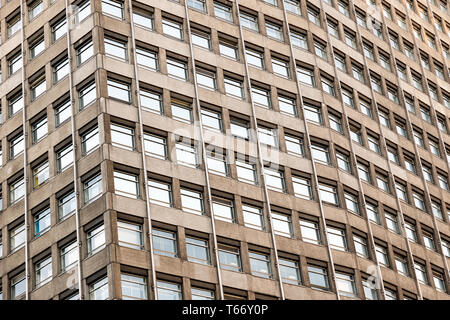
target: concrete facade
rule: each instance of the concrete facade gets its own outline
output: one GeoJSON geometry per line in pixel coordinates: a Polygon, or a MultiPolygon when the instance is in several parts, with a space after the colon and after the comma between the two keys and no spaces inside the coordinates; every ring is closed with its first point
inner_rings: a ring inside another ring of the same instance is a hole
{"type": "Polygon", "coordinates": [[[0,291],[3,299],[124,299],[123,273],[144,280],[145,299],[165,298],[164,282],[174,285],[179,298],[192,299],[192,288],[211,293],[213,299],[371,299],[432,299],[449,299],[450,223],[449,163],[450,159],[450,61],[450,8],[446,1],[325,1],[262,0],[218,1],[99,1],[42,0],[27,2],[1,0],[0,19],[1,190],[0,236],[2,248],[0,264],[0,291]],[[206,240],[208,257],[204,263],[194,262],[185,238],[206,240]],[[226,250],[239,252],[239,270],[218,269],[226,250]],[[151,180],[170,186],[170,204],[165,206],[149,186],[151,180]],[[122,221],[140,229],[140,243],[126,246],[122,221]],[[104,245],[91,254],[90,232],[103,224],[104,245]],[[160,229],[175,237],[176,250],[162,255],[160,229]],[[262,227],[250,226],[249,215],[243,212],[248,207],[261,208],[262,227]],[[189,209],[188,191],[201,195],[201,210],[189,209]],[[155,155],[159,149],[147,139],[151,136],[166,139],[165,155],[155,155]],[[42,261],[51,262],[51,277],[40,283],[42,261]],[[73,242],[76,249],[67,260],[75,263],[65,270],[64,249],[73,242]],[[242,157],[254,168],[254,184],[243,172],[242,157]],[[248,139],[237,138],[236,123],[247,126],[248,139]],[[160,98],[160,112],[149,104],[149,93],[160,98]],[[103,295],[95,295],[95,284],[105,278],[103,295]],[[318,241],[314,240],[306,226],[317,225],[318,241]],[[242,98],[232,94],[231,83],[238,84],[242,98]],[[73,193],[70,209],[62,205],[66,196],[73,193]],[[211,162],[211,146],[222,161],[211,162]],[[96,127],[99,141],[87,139],[96,127]],[[221,209],[231,213],[231,219],[224,218],[221,209]],[[24,68],[14,62],[22,55],[24,68]],[[357,240],[365,241],[366,255],[357,240]],[[40,43],[44,51],[33,56],[40,43]],[[14,100],[23,96],[23,108],[14,100]],[[195,152],[195,164],[186,151],[195,152]],[[121,172],[133,182],[120,180],[121,172]],[[184,113],[172,105],[185,105],[184,113]],[[70,145],[74,151],[63,158],[70,145]],[[132,134],[119,134],[119,127],[132,134]],[[67,69],[57,69],[67,60],[67,69]],[[66,103],[66,113],[57,110],[66,103]],[[322,269],[324,278],[313,272],[322,269]],[[229,57],[234,47],[236,58],[229,57]]]}

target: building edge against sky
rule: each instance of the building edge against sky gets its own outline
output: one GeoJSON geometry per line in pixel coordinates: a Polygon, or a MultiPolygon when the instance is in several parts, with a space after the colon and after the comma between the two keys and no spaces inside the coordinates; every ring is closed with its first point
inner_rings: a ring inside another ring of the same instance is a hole
{"type": "Polygon", "coordinates": [[[450,223],[449,163],[450,159],[449,3],[438,0],[355,1],[337,0],[192,0],[168,1],[60,0],[0,1],[0,195],[0,298],[5,300],[120,299],[311,299],[340,300],[449,299],[450,223]]]}

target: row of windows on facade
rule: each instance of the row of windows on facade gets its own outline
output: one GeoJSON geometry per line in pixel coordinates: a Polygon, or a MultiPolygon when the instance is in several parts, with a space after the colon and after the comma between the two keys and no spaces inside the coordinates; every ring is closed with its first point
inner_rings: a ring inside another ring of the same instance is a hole
{"type": "MultiPolygon", "coordinates": [[[[148,185],[148,190],[150,202],[157,205],[168,207],[174,207],[174,195],[171,183],[161,177],[159,179],[151,178],[148,185]]],[[[201,215],[206,213],[204,201],[203,192],[190,186],[180,188],[181,209],[186,212],[201,215]]],[[[114,186],[116,194],[128,197],[139,198],[139,181],[138,176],[121,171],[114,170],[114,186]]],[[[236,212],[232,195],[226,196],[213,196],[212,205],[215,218],[226,222],[237,223],[236,212]]],[[[292,215],[281,209],[270,212],[273,223],[274,232],[279,235],[294,238],[295,234],[292,225],[292,215]]],[[[256,207],[245,203],[242,208],[244,226],[259,230],[267,230],[262,207],[256,207]]],[[[83,179],[84,203],[89,204],[102,194],[102,182],[100,173],[87,179],[83,179]]],[[[42,209],[32,210],[34,223],[34,236],[38,237],[51,228],[51,216],[50,207],[42,209]]],[[[75,194],[71,191],[60,194],[57,199],[58,207],[58,221],[65,219],[75,212],[76,200],[75,194]]],[[[292,176],[295,195],[302,198],[313,199],[310,179],[292,176]]],[[[395,210],[384,206],[383,211],[386,229],[400,234],[400,224],[395,210]]],[[[324,184],[319,184],[319,191],[322,201],[338,205],[339,201],[336,187],[324,184]]],[[[10,203],[15,203],[23,198],[25,192],[23,178],[10,183],[10,203]]],[[[349,212],[360,214],[359,198],[356,194],[344,191],[345,206],[349,212]]],[[[369,220],[381,225],[381,213],[376,202],[366,199],[366,209],[369,220]]],[[[430,250],[438,251],[432,229],[426,226],[421,227],[423,235],[423,245],[430,250]]],[[[11,231],[11,242],[10,251],[14,251],[24,243],[23,235],[24,229],[23,225],[11,231]],[[18,233],[22,242],[14,240],[18,233]]],[[[419,243],[415,221],[406,217],[405,229],[407,238],[413,241],[419,243]]],[[[443,254],[449,255],[450,242],[444,239],[442,249],[443,254]]],[[[414,196],[414,201],[416,206],[424,200],[414,196]]],[[[315,243],[321,244],[319,238],[312,237],[315,243]]],[[[312,242],[305,236],[304,241],[312,242]]],[[[317,222],[314,229],[319,230],[317,222]]]]}
{"type": "MultiPolygon", "coordinates": [[[[112,40],[105,40],[105,48],[107,48],[106,52],[111,52],[111,55],[125,59],[127,59],[126,43],[123,43],[112,40]]],[[[289,76],[289,69],[288,65],[285,61],[274,59],[272,61],[273,70],[283,76],[289,76]]],[[[155,58],[155,53],[148,52],[143,54],[143,58],[139,59],[151,68],[157,68],[157,62],[155,58]]],[[[247,55],[251,64],[257,66],[262,67],[263,65],[262,59],[257,55],[260,53],[248,50],[247,55]]],[[[197,45],[209,48],[210,47],[209,38],[195,33],[193,39],[197,45]]],[[[215,87],[215,79],[209,75],[205,77],[200,72],[199,79],[199,83],[206,82],[203,84],[207,87],[215,87]]],[[[55,64],[55,78],[58,78],[58,71],[61,67],[60,73],[64,73],[68,72],[68,65],[67,60],[55,64]]],[[[364,79],[362,67],[356,65],[351,67],[356,78],[362,80],[364,79]]],[[[420,75],[419,77],[417,71],[413,76],[415,86],[423,91],[423,87],[420,75]]],[[[228,45],[223,46],[225,55],[236,58],[237,54],[236,47],[231,52],[228,45]]],[[[376,76],[372,78],[372,86],[377,90],[381,90],[382,88],[380,80],[376,76]]],[[[183,68],[179,70],[176,70],[175,75],[183,78],[187,78],[187,68],[183,68]]],[[[396,90],[390,90],[388,85],[388,96],[398,103],[398,99],[396,90]]],[[[373,59],[373,49],[370,45],[366,45],[364,51],[369,57],[373,59]]],[[[382,60],[383,54],[380,54],[380,60],[385,61],[382,65],[390,69],[389,58],[382,60]]],[[[40,38],[40,45],[36,46],[40,48],[39,52],[43,51],[43,37],[39,37],[33,36],[33,38],[40,38]]],[[[55,39],[57,39],[63,35],[62,31],[58,34],[56,30],[62,29],[61,28],[54,29],[55,39]]],[[[20,68],[20,61],[17,61],[15,67],[10,68],[10,72],[20,68]]],[[[297,39],[301,42],[295,41],[303,46],[308,43],[303,39],[297,39]]],[[[21,60],[21,55],[12,57],[11,61],[21,60]]],[[[438,71],[439,67],[436,65],[436,71],[438,75],[443,76],[443,72],[438,71]]],[[[328,85],[327,90],[334,93],[334,88],[328,85]]],[[[429,88],[436,88],[436,85],[429,84],[429,88]]],[[[448,95],[443,94],[446,103],[448,95]]],[[[437,89],[434,90],[436,98],[437,100],[437,89]]],[[[336,64],[342,67],[342,61],[336,64]]],[[[338,61],[343,59],[337,55],[338,61]]],[[[317,51],[320,45],[315,45],[317,51]]],[[[38,79],[37,82],[42,82],[42,79],[38,79]]],[[[311,84],[311,79],[306,82],[311,84]]],[[[300,78],[302,78],[302,74],[300,72],[300,78]]],[[[86,59],[78,59],[82,61],[86,59]]],[[[325,81],[326,85],[329,81],[325,81]]],[[[45,83],[44,81],[43,87],[45,87],[45,83]]],[[[59,75],[64,77],[64,74],[59,75]]]]}
{"type": "MultiPolygon", "coordinates": [[[[421,283],[431,285],[426,264],[418,258],[414,262],[411,271],[405,252],[394,248],[393,265],[389,257],[387,247],[376,243],[375,252],[377,258],[383,266],[394,268],[401,275],[410,276],[413,271],[421,283]]],[[[142,225],[119,219],[117,223],[119,245],[130,248],[141,250],[144,246],[142,225]]],[[[212,265],[208,237],[195,237],[188,235],[185,237],[186,253],[188,261],[207,265],[212,265]]],[[[170,257],[179,257],[178,248],[177,233],[166,229],[155,228],[152,233],[154,248],[154,253],[170,257]]],[[[243,272],[242,256],[239,247],[219,243],[218,257],[221,269],[238,272],[243,272]]],[[[263,251],[249,250],[248,255],[251,275],[267,278],[273,278],[271,256],[263,251]]],[[[289,284],[300,285],[305,282],[301,276],[298,260],[282,256],[278,259],[282,281],[289,284]]],[[[310,287],[322,290],[331,290],[326,264],[313,265],[308,263],[307,268],[310,287]]],[[[39,287],[51,281],[53,277],[52,257],[48,255],[43,258],[37,259],[34,263],[34,287],[39,287]]],[[[76,266],[78,262],[78,247],[76,241],[59,246],[60,272],[65,272],[76,266]]],[[[103,224],[98,224],[86,231],[88,256],[96,253],[105,248],[105,232],[103,224]]],[[[336,286],[340,294],[353,297],[362,296],[357,292],[354,273],[336,271],[336,286]]],[[[146,278],[130,274],[122,276],[122,286],[130,281],[134,283],[134,294],[129,294],[131,289],[127,288],[123,294],[123,298],[147,299],[146,278]],[[145,291],[136,292],[139,288],[145,291]]],[[[328,226],[327,230],[331,248],[338,250],[346,250],[348,243],[343,230],[328,226]]],[[[319,229],[314,222],[307,220],[300,220],[300,227],[306,242],[317,243],[320,239],[319,229]]],[[[11,278],[11,299],[20,299],[24,293],[24,274],[11,278]]],[[[432,265],[430,274],[436,289],[443,292],[447,290],[443,273],[438,267],[432,265]]],[[[358,233],[352,233],[354,247],[357,254],[363,257],[368,257],[367,240],[358,233]]],[[[367,278],[363,278],[364,298],[369,299],[378,299],[378,294],[367,278]]],[[[11,241],[19,242],[23,238],[24,228],[18,228],[21,230],[11,232],[14,236],[11,241]]],[[[169,299],[166,293],[159,295],[159,299],[169,299]]],[[[107,292],[100,297],[108,298],[107,292]]],[[[90,284],[90,290],[96,285],[90,284]]],[[[214,298],[213,293],[210,298],[214,298]]]]}

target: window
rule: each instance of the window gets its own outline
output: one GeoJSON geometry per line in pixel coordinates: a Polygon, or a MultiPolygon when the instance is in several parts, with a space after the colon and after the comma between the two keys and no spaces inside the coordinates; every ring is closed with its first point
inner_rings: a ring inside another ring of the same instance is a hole
{"type": "Polygon", "coordinates": [[[264,228],[264,221],[262,211],[262,210],[263,209],[252,206],[243,204],[242,206],[242,210],[244,219],[244,225],[247,227],[259,230],[263,230],[264,228]]]}
{"type": "Polygon", "coordinates": [[[389,230],[392,231],[396,233],[400,233],[399,225],[397,217],[397,215],[393,213],[385,211],[386,225],[389,230]]]}
{"type": "Polygon", "coordinates": [[[51,256],[46,258],[45,258],[35,264],[35,287],[39,287],[52,280],[52,260],[51,256]]]}
{"type": "Polygon", "coordinates": [[[239,272],[241,272],[241,264],[239,250],[238,248],[230,246],[222,245],[219,244],[219,256],[220,266],[222,269],[234,271],[239,272]]]}
{"type": "Polygon", "coordinates": [[[307,15],[309,20],[313,23],[319,26],[321,26],[320,13],[318,10],[312,7],[308,6],[307,9],[307,15]]]}
{"type": "Polygon", "coordinates": [[[364,72],[362,66],[352,63],[352,73],[354,78],[363,83],[365,83],[364,72]]]}
{"type": "Polygon", "coordinates": [[[440,158],[441,156],[439,145],[439,142],[434,140],[429,137],[429,143],[430,151],[436,156],[440,158]]]}
{"type": "Polygon", "coordinates": [[[356,287],[354,277],[353,275],[343,273],[339,272],[336,272],[336,286],[339,293],[340,294],[344,296],[352,297],[356,297],[356,287]]]}
{"type": "Polygon", "coordinates": [[[366,300],[378,300],[378,296],[377,289],[374,288],[374,284],[371,281],[367,280],[362,280],[362,284],[364,292],[364,297],[365,295],[366,300]]]}
{"type": "Polygon", "coordinates": [[[443,216],[440,202],[439,202],[432,200],[431,203],[432,212],[434,216],[438,219],[442,220],[442,221],[444,220],[443,216]]]}
{"type": "Polygon", "coordinates": [[[84,194],[84,200],[85,204],[87,204],[97,199],[101,195],[102,191],[102,185],[101,174],[97,174],[97,175],[84,182],[83,186],[84,194]]]}
{"type": "Polygon", "coordinates": [[[381,155],[381,151],[379,139],[378,137],[373,137],[375,136],[368,135],[368,145],[370,150],[377,153],[381,155]]]}
{"type": "Polygon", "coordinates": [[[10,230],[10,251],[12,252],[16,251],[22,247],[25,243],[25,226],[22,222],[22,224],[10,230]]]}
{"type": "Polygon", "coordinates": [[[283,77],[288,78],[290,77],[289,68],[289,62],[272,57],[271,62],[272,60],[272,69],[274,73],[283,77]]]}
{"type": "Polygon", "coordinates": [[[237,171],[238,180],[244,182],[252,184],[256,184],[257,183],[256,170],[256,166],[254,162],[250,162],[249,160],[245,161],[244,159],[237,159],[235,160],[237,171]]]}
{"type": "Polygon", "coordinates": [[[102,0],[102,10],[105,15],[111,16],[122,20],[124,17],[123,7],[124,3],[123,2],[108,0],[102,0]]]}
{"type": "Polygon", "coordinates": [[[272,223],[273,229],[275,234],[291,238],[293,235],[291,217],[288,215],[272,211],[271,213],[272,223]]]}
{"type": "Polygon", "coordinates": [[[90,5],[90,1],[85,1],[76,6],[75,13],[75,17],[76,23],[79,23],[89,16],[91,14],[90,5]]]}
{"type": "Polygon", "coordinates": [[[387,112],[380,110],[379,109],[378,115],[379,113],[379,118],[380,124],[386,126],[384,127],[390,128],[390,123],[389,116],[388,112],[387,112]]]}
{"type": "Polygon", "coordinates": [[[240,11],[240,22],[241,26],[250,30],[258,32],[259,30],[258,21],[256,16],[252,15],[242,11],[240,11]]]}
{"type": "Polygon", "coordinates": [[[147,282],[145,277],[121,273],[121,277],[122,299],[125,300],[147,300],[147,282]]]}
{"type": "Polygon", "coordinates": [[[205,0],[188,0],[188,6],[191,8],[198,10],[202,12],[204,12],[206,11],[206,7],[205,0]]]}
{"type": "Polygon", "coordinates": [[[289,259],[279,258],[279,267],[281,275],[281,278],[284,283],[287,283],[297,285],[301,283],[301,281],[299,269],[298,262],[289,259]]]}
{"type": "Polygon", "coordinates": [[[301,33],[294,31],[291,30],[290,37],[292,45],[299,48],[306,50],[308,50],[308,45],[307,36],[305,33],[301,33]]]}
{"type": "Polygon", "coordinates": [[[433,282],[437,291],[446,292],[446,286],[443,274],[441,272],[433,271],[433,282]]]}
{"type": "Polygon", "coordinates": [[[408,239],[414,242],[417,242],[418,240],[416,228],[415,224],[411,223],[412,222],[405,221],[405,227],[406,235],[408,239]]]}
{"type": "Polygon", "coordinates": [[[22,300],[25,294],[26,286],[25,282],[27,281],[24,273],[22,273],[17,276],[11,279],[11,299],[14,300],[22,300]]]}
{"type": "Polygon", "coordinates": [[[310,283],[312,288],[318,289],[321,290],[328,290],[329,286],[327,270],[326,268],[312,265],[308,265],[308,274],[310,283]]]}
{"type": "Polygon", "coordinates": [[[230,124],[231,134],[235,137],[243,138],[244,139],[248,140],[249,138],[249,123],[243,120],[233,119],[234,118],[230,119],[230,124]]]}
{"type": "Polygon", "coordinates": [[[102,278],[89,285],[89,299],[92,300],[107,300],[109,297],[108,283],[108,279],[106,276],[102,278]]]}
{"type": "Polygon", "coordinates": [[[248,64],[254,67],[261,68],[259,69],[264,69],[264,53],[259,51],[254,50],[247,48],[246,47],[245,56],[248,64]]]}
{"type": "Polygon", "coordinates": [[[181,199],[182,209],[183,211],[199,215],[202,215],[204,211],[203,201],[203,197],[202,193],[197,191],[182,188],[180,189],[181,195],[181,199]]]}
{"type": "Polygon", "coordinates": [[[426,248],[431,250],[434,251],[436,250],[435,242],[434,241],[434,237],[432,233],[424,230],[422,231],[423,237],[423,241],[424,245],[426,248]]]}
{"type": "Polygon", "coordinates": [[[350,31],[345,30],[344,32],[345,36],[345,43],[351,47],[356,50],[357,49],[357,45],[356,38],[355,34],[348,32],[350,31]]]}
{"type": "Polygon", "coordinates": [[[208,33],[197,30],[191,30],[192,44],[198,47],[210,50],[211,48],[210,34],[208,33]]]}
{"type": "Polygon", "coordinates": [[[45,50],[45,46],[44,37],[43,35],[37,39],[30,43],[29,47],[30,51],[30,59],[32,59],[39,55],[40,54],[45,50]]]}
{"type": "Polygon", "coordinates": [[[202,87],[207,89],[214,90],[216,89],[216,77],[215,72],[213,72],[206,70],[202,69],[198,69],[197,71],[196,69],[196,78],[198,85],[202,87]]]}
{"type": "Polygon", "coordinates": [[[48,131],[47,122],[47,117],[44,117],[36,121],[31,125],[32,135],[32,139],[33,143],[36,143],[47,135],[48,131]]]}
{"type": "Polygon", "coordinates": [[[167,71],[169,76],[179,79],[187,81],[188,79],[187,62],[182,61],[173,59],[174,58],[167,58],[167,71]]]}
{"type": "Polygon", "coordinates": [[[120,100],[130,103],[131,103],[130,84],[114,80],[108,78],[107,83],[108,94],[110,98],[114,98],[120,100]]]}
{"type": "Polygon", "coordinates": [[[142,234],[142,225],[121,220],[117,220],[118,236],[118,241],[120,246],[141,250],[144,248],[142,234]]]}
{"type": "Polygon", "coordinates": [[[10,98],[8,98],[9,110],[10,117],[11,117],[19,112],[23,109],[24,102],[22,93],[21,92],[15,95],[10,98]]]}
{"type": "Polygon", "coordinates": [[[342,95],[341,94],[342,99],[343,103],[344,103],[349,106],[353,108],[354,108],[354,103],[353,92],[344,88],[343,87],[341,91],[342,95]]]}
{"type": "Polygon", "coordinates": [[[222,3],[215,1],[214,2],[214,13],[215,17],[231,22],[233,21],[232,8],[222,3]]]}
{"type": "Polygon", "coordinates": [[[300,228],[302,237],[302,241],[314,244],[320,245],[321,241],[319,225],[317,222],[315,222],[308,220],[300,219],[300,228]]]}
{"type": "Polygon", "coordinates": [[[414,263],[414,267],[416,276],[418,281],[424,284],[428,284],[428,278],[426,272],[426,267],[422,264],[415,262],[414,263]]]}
{"type": "Polygon", "coordinates": [[[354,234],[353,235],[353,240],[356,254],[362,257],[366,258],[370,257],[369,256],[368,252],[367,239],[361,236],[354,234]]]}
{"type": "Polygon", "coordinates": [[[250,263],[250,267],[252,275],[253,275],[265,278],[270,278],[272,277],[272,273],[270,265],[270,259],[269,255],[261,253],[253,252],[249,252],[250,263]]]}
{"type": "Polygon", "coordinates": [[[360,97],[360,109],[362,113],[370,118],[372,118],[372,112],[371,103],[365,100],[362,100],[360,97]]]}
{"type": "Polygon", "coordinates": [[[344,196],[347,210],[354,213],[359,214],[359,208],[358,197],[353,194],[346,192],[345,192],[344,196]]]}
{"type": "Polygon", "coordinates": [[[173,118],[177,120],[180,121],[187,123],[192,123],[193,120],[192,109],[189,103],[183,101],[173,100],[171,101],[172,117],[173,118]]]}
{"type": "Polygon", "coordinates": [[[338,7],[338,11],[348,17],[350,17],[349,4],[341,0],[339,0],[337,5],[338,7]]]}
{"type": "Polygon", "coordinates": [[[88,255],[92,255],[101,250],[105,247],[105,241],[106,243],[105,235],[105,231],[104,224],[103,224],[96,226],[87,231],[86,235],[87,237],[87,245],[88,255]]]}
{"type": "Polygon", "coordinates": [[[328,32],[333,36],[339,39],[339,36],[338,23],[333,21],[327,16],[327,20],[328,32]]]}
{"type": "Polygon", "coordinates": [[[134,150],[134,129],[112,123],[111,124],[110,128],[111,130],[111,135],[112,145],[123,148],[129,150],[134,150]]]}
{"type": "Polygon", "coordinates": [[[220,41],[219,43],[219,47],[220,55],[235,60],[239,59],[238,58],[238,52],[237,45],[235,44],[229,43],[224,41],[220,41]]]}
{"type": "Polygon", "coordinates": [[[345,232],[344,230],[338,229],[333,227],[327,226],[327,229],[329,244],[331,248],[341,251],[347,251],[347,244],[345,232]]]}
{"type": "Polygon", "coordinates": [[[22,25],[21,21],[21,17],[20,13],[17,13],[16,15],[11,18],[8,19],[7,24],[7,32],[8,38],[11,38],[17,31],[21,30],[22,25]]]}
{"type": "Polygon", "coordinates": [[[206,149],[207,155],[207,159],[206,159],[208,167],[208,172],[219,175],[224,176],[228,176],[229,174],[226,151],[219,148],[213,147],[213,150],[206,149]]]}
{"type": "Polygon", "coordinates": [[[423,92],[424,90],[422,82],[422,80],[421,76],[417,75],[414,73],[412,73],[412,78],[414,87],[419,90],[423,92]]]}
{"type": "Polygon", "coordinates": [[[148,180],[148,190],[150,202],[162,206],[171,207],[173,203],[172,192],[171,184],[159,181],[153,180],[148,180]]]}
{"type": "Polygon", "coordinates": [[[359,178],[369,183],[371,183],[371,177],[370,170],[368,166],[358,162],[357,165],[358,174],[359,178]]]}
{"type": "Polygon", "coordinates": [[[305,103],[303,107],[303,111],[305,119],[316,123],[318,124],[322,124],[323,123],[322,114],[321,108],[310,104],[305,103]]]}
{"type": "Polygon", "coordinates": [[[329,150],[328,146],[326,146],[318,144],[311,144],[311,149],[312,157],[314,160],[327,165],[331,164],[330,159],[329,150]]]}
{"type": "Polygon", "coordinates": [[[345,58],[342,56],[338,54],[335,54],[335,64],[337,68],[344,72],[346,72],[346,65],[345,58]]]}
{"type": "Polygon", "coordinates": [[[438,173],[438,176],[439,186],[443,189],[448,191],[449,189],[448,181],[448,177],[443,175],[443,174],[438,173]]]}
{"type": "Polygon", "coordinates": [[[191,292],[192,300],[214,300],[214,291],[203,289],[191,287],[191,292]]]}
{"type": "MultiPolygon", "coordinates": [[[[92,82],[86,85],[79,90],[79,102],[80,110],[84,109],[86,107],[97,99],[96,86],[96,85],[95,81],[92,81],[92,82]]],[[[108,92],[110,92],[109,87],[108,88],[108,92]]]]}
{"type": "Polygon", "coordinates": [[[278,147],[277,130],[276,128],[272,128],[260,126],[258,128],[258,137],[261,143],[276,148],[278,147]]]}
{"type": "Polygon", "coordinates": [[[224,79],[225,87],[225,93],[228,95],[236,97],[243,99],[244,98],[243,83],[242,81],[230,78],[225,77],[224,79]]]}
{"type": "Polygon", "coordinates": [[[32,101],[36,100],[36,99],[46,91],[46,84],[45,75],[41,75],[43,76],[38,77],[38,79],[33,81],[34,82],[30,82],[31,98],[32,101]]]}
{"type": "Polygon", "coordinates": [[[434,180],[432,170],[428,165],[423,165],[422,170],[423,168],[423,175],[426,181],[433,183],[434,183],[434,180]]]}
{"type": "MultiPolygon", "coordinates": [[[[155,71],[159,69],[158,66],[158,57],[157,53],[143,48],[141,47],[137,47],[136,50],[136,61],[139,66],[150,69],[155,71]]],[[[141,93],[142,95],[142,90],[141,93]]]]}
{"type": "Polygon", "coordinates": [[[183,165],[190,166],[188,167],[196,168],[199,164],[197,157],[197,147],[194,145],[188,144],[180,141],[178,142],[177,142],[175,147],[176,151],[176,153],[177,163],[183,165]]]}
{"type": "Polygon", "coordinates": [[[265,21],[267,22],[265,23],[266,29],[266,33],[268,37],[277,40],[282,41],[284,40],[283,33],[283,29],[280,25],[265,21]]]}
{"type": "Polygon", "coordinates": [[[379,263],[384,266],[389,267],[389,261],[388,257],[387,248],[385,247],[383,247],[377,244],[375,244],[375,246],[376,256],[379,263]]]}
{"type": "Polygon", "coordinates": [[[153,243],[154,249],[154,253],[157,254],[166,256],[171,257],[177,257],[177,244],[176,233],[170,231],[159,229],[153,229],[152,232],[153,243]]]}
{"type": "Polygon", "coordinates": [[[426,211],[425,203],[424,199],[423,194],[420,194],[416,192],[413,192],[413,198],[415,207],[423,211],[426,211]]]}
{"type": "Polygon", "coordinates": [[[48,181],[49,177],[49,166],[48,161],[45,161],[32,169],[33,181],[33,188],[36,189],[40,187],[43,184],[48,181]]]}
{"type": "Polygon", "coordinates": [[[92,39],[89,39],[89,40],[82,44],[76,48],[77,62],[79,66],[88,60],[93,56],[94,52],[93,44],[92,39]]]}
{"type": "Polygon", "coordinates": [[[158,300],[180,300],[182,299],[182,295],[181,286],[180,284],[163,281],[158,280],[156,284],[157,296],[158,294],[158,300]]]}
{"type": "Polygon", "coordinates": [[[335,96],[334,83],[334,79],[329,78],[327,77],[321,76],[321,78],[322,90],[327,93],[331,95],[331,96],[335,96]]]}
{"type": "Polygon", "coordinates": [[[310,179],[308,179],[296,176],[292,176],[292,179],[294,191],[294,195],[297,197],[307,199],[309,200],[312,199],[312,192],[310,179]]]}
{"type": "Polygon", "coordinates": [[[99,134],[98,127],[96,127],[92,129],[81,135],[82,151],[83,155],[87,155],[88,154],[94,150],[99,146],[99,134]]]}
{"type": "Polygon", "coordinates": [[[383,94],[382,84],[381,83],[381,79],[372,75],[371,78],[371,86],[373,90],[381,94],[383,94]]]}
{"type": "Polygon", "coordinates": [[[409,273],[407,260],[405,256],[396,255],[394,258],[395,262],[395,265],[398,273],[405,276],[409,276],[409,273]]]}
{"type": "Polygon", "coordinates": [[[265,108],[269,108],[271,107],[271,103],[270,92],[267,90],[253,86],[252,87],[252,98],[253,102],[257,105],[265,108]]]}
{"type": "Polygon", "coordinates": [[[336,187],[319,183],[319,194],[322,201],[336,205],[340,204],[339,203],[338,200],[337,191],[336,187]]]}
{"type": "Polygon", "coordinates": [[[315,79],[314,72],[313,70],[301,67],[297,67],[297,75],[298,81],[302,83],[303,84],[308,85],[314,87],[315,85],[315,79]]]}
{"type": "Polygon", "coordinates": [[[210,264],[210,257],[209,252],[208,241],[203,239],[196,238],[190,237],[186,237],[186,246],[188,261],[208,265],[210,264]]]}
{"type": "Polygon", "coordinates": [[[34,233],[35,237],[39,237],[40,236],[49,230],[51,225],[50,216],[50,208],[46,208],[38,212],[34,215],[34,224],[35,228],[34,229],[34,233]]]}
{"type": "Polygon", "coordinates": [[[396,182],[395,184],[397,196],[402,200],[406,202],[408,202],[408,198],[406,188],[407,187],[403,184],[396,182]]]}
{"type": "Polygon", "coordinates": [[[70,118],[72,113],[70,100],[66,100],[55,107],[55,116],[56,126],[58,126],[70,118]]]}
{"type": "Polygon", "coordinates": [[[379,173],[377,173],[376,176],[377,187],[388,193],[390,193],[389,179],[388,178],[386,175],[379,173]]]}
{"type": "Polygon", "coordinates": [[[338,152],[336,152],[336,156],[338,168],[339,168],[349,173],[351,173],[350,159],[348,155],[338,152]]]}
{"type": "Polygon", "coordinates": [[[12,75],[22,68],[23,65],[22,54],[19,52],[8,58],[8,65],[9,73],[10,77],[12,75]]]}
{"type": "Polygon", "coordinates": [[[368,219],[377,224],[380,224],[380,217],[378,209],[378,206],[368,202],[366,202],[366,208],[368,219]]]}
{"type": "Polygon", "coordinates": [[[233,201],[231,200],[226,199],[217,197],[213,197],[212,200],[212,207],[214,214],[215,219],[220,220],[227,222],[233,223],[234,221],[234,214],[233,201]]]}
{"type": "Polygon", "coordinates": [[[53,75],[54,83],[58,82],[66,76],[67,76],[70,70],[69,60],[68,60],[67,56],[57,62],[53,65],[53,75]]]}
{"type": "Polygon", "coordinates": [[[134,8],[132,15],[133,23],[141,27],[146,28],[152,30],[154,29],[154,25],[153,14],[149,12],[142,10],[134,8]]]}
{"type": "Polygon", "coordinates": [[[163,159],[163,160],[167,159],[167,139],[164,137],[162,137],[148,133],[144,133],[144,146],[145,154],[156,158],[163,159]]]}
{"type": "Polygon", "coordinates": [[[286,134],[285,135],[286,150],[289,155],[290,154],[302,157],[304,154],[303,139],[302,139],[298,137],[286,134]]]}
{"type": "Polygon", "coordinates": [[[73,267],[78,263],[78,246],[76,241],[74,241],[70,243],[61,247],[60,251],[61,259],[61,270],[62,272],[66,272],[73,267]]]}
{"type": "Polygon", "coordinates": [[[105,36],[104,40],[105,52],[106,56],[120,59],[125,61],[128,59],[127,48],[127,43],[123,41],[110,37],[105,36]]]}
{"type": "Polygon", "coordinates": [[[314,40],[314,51],[317,56],[327,61],[328,59],[327,53],[326,44],[323,43],[316,40],[314,40]]]}
{"type": "Polygon", "coordinates": [[[138,176],[135,175],[117,171],[115,169],[114,174],[114,182],[115,194],[136,199],[139,198],[139,185],[138,176]]]}

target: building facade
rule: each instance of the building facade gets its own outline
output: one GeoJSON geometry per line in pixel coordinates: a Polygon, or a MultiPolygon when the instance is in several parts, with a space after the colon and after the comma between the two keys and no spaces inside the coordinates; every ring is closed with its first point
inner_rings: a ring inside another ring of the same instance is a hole
{"type": "Polygon", "coordinates": [[[450,74],[450,11],[448,1],[310,0],[158,0],[36,0],[32,1],[0,0],[0,104],[1,108],[0,155],[0,298],[5,299],[383,299],[449,299],[450,223],[449,163],[450,159],[450,74]]]}

